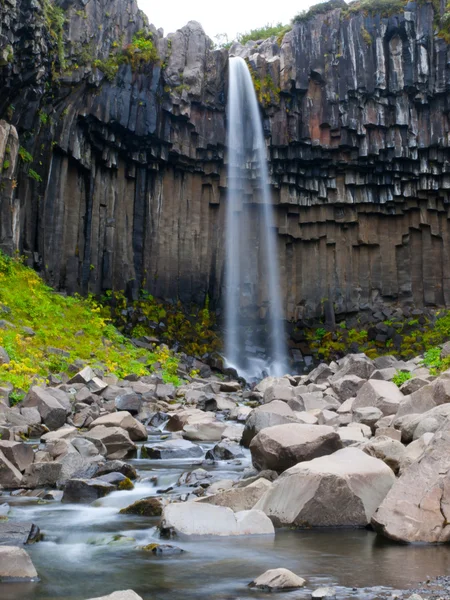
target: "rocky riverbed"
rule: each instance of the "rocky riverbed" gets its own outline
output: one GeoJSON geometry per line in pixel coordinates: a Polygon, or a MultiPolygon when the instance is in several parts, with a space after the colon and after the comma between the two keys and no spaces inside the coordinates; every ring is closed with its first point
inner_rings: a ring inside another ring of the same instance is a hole
{"type": "Polygon", "coordinates": [[[450,499],[447,474],[450,467],[450,373],[432,376],[419,357],[407,363],[388,356],[372,360],[358,353],[328,365],[321,364],[307,375],[264,379],[251,389],[213,374],[205,379],[195,378],[178,388],[162,382],[158,375],[120,380],[86,367],[63,383],[33,387],[21,402],[10,408],[8,388],[3,389],[0,410],[0,596],[6,600],[94,599],[121,590],[135,590],[111,596],[111,600],[182,598],[260,598],[270,589],[285,591],[291,598],[412,598],[448,598],[446,574],[450,548],[442,544],[450,535],[446,517],[450,499]],[[412,375],[400,388],[391,381],[400,371],[412,375]]]}

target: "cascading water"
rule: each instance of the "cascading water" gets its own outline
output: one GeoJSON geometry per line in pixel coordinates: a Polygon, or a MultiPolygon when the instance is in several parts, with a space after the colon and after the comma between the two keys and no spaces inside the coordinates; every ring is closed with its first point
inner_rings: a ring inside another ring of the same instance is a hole
{"type": "Polygon", "coordinates": [[[228,172],[226,246],[226,331],[225,348],[227,364],[235,369],[246,379],[256,378],[265,371],[272,375],[283,375],[287,369],[287,355],[282,314],[275,230],[268,177],[266,149],[257,99],[250,72],[245,61],[238,56],[229,59],[228,140],[228,172]],[[248,354],[249,337],[255,334],[252,329],[259,317],[258,298],[265,288],[268,302],[267,311],[268,339],[263,342],[269,354],[269,361],[248,354]],[[254,204],[244,206],[251,184],[254,204]]]}

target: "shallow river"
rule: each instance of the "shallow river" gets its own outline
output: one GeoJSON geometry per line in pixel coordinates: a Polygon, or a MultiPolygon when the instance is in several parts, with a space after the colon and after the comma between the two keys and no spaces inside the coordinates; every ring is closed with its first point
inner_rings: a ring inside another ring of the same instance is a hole
{"type": "MultiPolygon", "coordinates": [[[[40,582],[31,584],[0,584],[0,600],[81,600],[104,595],[116,590],[132,588],[146,600],[233,599],[267,598],[266,594],[247,589],[248,582],[269,568],[286,567],[308,580],[308,588],[282,595],[289,600],[311,597],[311,590],[322,585],[337,586],[339,599],[355,598],[372,600],[389,596],[393,589],[405,588],[426,578],[447,573],[450,556],[450,547],[404,546],[384,542],[372,532],[364,530],[321,530],[300,531],[278,530],[274,538],[265,536],[171,541],[186,551],[176,556],[156,556],[137,547],[159,541],[156,526],[158,519],[119,515],[118,510],[140,498],[152,495],[175,484],[182,473],[200,466],[198,462],[137,460],[131,461],[145,481],[136,483],[135,490],[116,492],[103,499],[95,506],[65,505],[55,502],[42,504],[30,499],[1,497],[13,505],[12,519],[37,523],[44,535],[44,540],[27,548],[40,576],[40,582]],[[117,533],[130,539],[113,540],[117,533]]],[[[250,462],[247,458],[239,464],[220,463],[211,468],[222,478],[236,477],[250,462]]],[[[179,494],[184,488],[175,487],[173,493],[179,494]]]]}

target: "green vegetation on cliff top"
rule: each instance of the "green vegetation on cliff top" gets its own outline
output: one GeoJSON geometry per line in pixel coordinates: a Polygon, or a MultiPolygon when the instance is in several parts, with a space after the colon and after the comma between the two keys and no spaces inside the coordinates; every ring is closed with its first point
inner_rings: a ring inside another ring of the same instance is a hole
{"type": "Polygon", "coordinates": [[[140,376],[147,375],[152,371],[155,363],[161,366],[164,380],[179,383],[177,376],[178,360],[163,344],[153,352],[136,347],[110,323],[109,312],[91,297],[66,296],[53,292],[33,270],[23,265],[20,259],[13,259],[0,252],[0,346],[6,350],[11,360],[9,364],[0,365],[0,382],[9,382],[15,387],[17,396],[20,390],[25,391],[35,382],[44,381],[52,373],[70,372],[70,366],[76,359],[108,373],[122,377],[132,374],[140,376]]]}

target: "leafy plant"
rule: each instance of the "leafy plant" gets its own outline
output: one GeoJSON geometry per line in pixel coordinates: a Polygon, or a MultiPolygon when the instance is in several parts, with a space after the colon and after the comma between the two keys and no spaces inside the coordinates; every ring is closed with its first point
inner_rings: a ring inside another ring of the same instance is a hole
{"type": "Polygon", "coordinates": [[[258,41],[267,39],[271,37],[277,37],[277,39],[281,41],[285,34],[286,33],[291,30],[291,26],[279,22],[276,24],[272,24],[268,23],[262,27],[253,29],[248,32],[242,33],[237,35],[237,41],[243,45],[245,45],[249,41],[258,41]]]}
{"type": "Polygon", "coordinates": [[[34,180],[39,183],[42,182],[42,177],[34,170],[30,168],[28,171],[28,176],[34,180]]]}
{"type": "Polygon", "coordinates": [[[411,379],[412,375],[409,371],[397,371],[397,372],[392,379],[393,383],[400,387],[402,384],[411,379]]]}
{"type": "Polygon", "coordinates": [[[18,154],[19,152],[19,157],[23,163],[28,163],[33,161],[33,157],[24,147],[20,146],[19,149],[18,154]]]}

